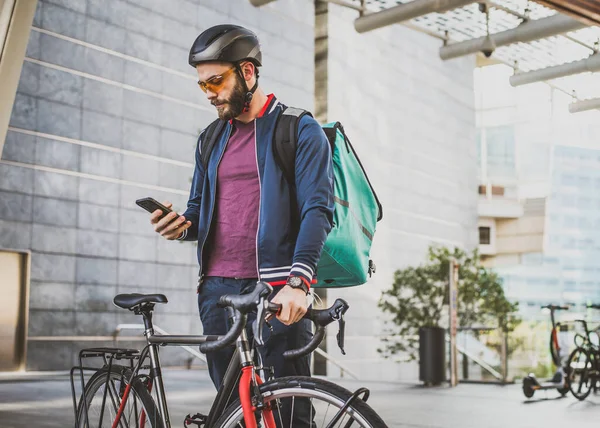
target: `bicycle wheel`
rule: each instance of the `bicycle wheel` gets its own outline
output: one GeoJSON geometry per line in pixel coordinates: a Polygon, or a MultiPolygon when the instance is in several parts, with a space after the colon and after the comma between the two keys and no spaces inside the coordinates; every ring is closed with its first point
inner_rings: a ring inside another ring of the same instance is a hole
{"type": "MultiPolygon", "coordinates": [[[[260,391],[263,395],[264,403],[271,406],[278,428],[291,428],[295,427],[310,428],[319,428],[329,426],[344,404],[353,393],[339,386],[324,380],[306,377],[287,377],[273,380],[260,386],[260,391]],[[301,408],[304,408],[304,413],[309,418],[300,421],[301,408]]],[[[341,414],[341,418],[332,426],[341,427],[388,428],[383,421],[372,408],[360,399],[355,399],[341,414]]],[[[223,428],[243,427],[243,412],[239,399],[227,408],[219,420],[215,423],[214,427],[223,428]]]]}
{"type": "Polygon", "coordinates": [[[585,348],[578,347],[570,355],[567,365],[567,371],[569,388],[574,397],[580,400],[584,400],[589,395],[593,385],[593,375],[592,377],[593,362],[589,353],[585,348]]]}
{"type": "MultiPolygon", "coordinates": [[[[113,425],[120,406],[123,395],[127,387],[131,372],[128,368],[120,366],[113,366],[109,374],[106,367],[99,370],[90,378],[85,387],[85,404],[82,396],[78,406],[77,417],[77,428],[99,428],[113,425]]],[[[118,427],[164,428],[159,412],[146,386],[140,379],[135,379],[132,383],[118,427]]]]}

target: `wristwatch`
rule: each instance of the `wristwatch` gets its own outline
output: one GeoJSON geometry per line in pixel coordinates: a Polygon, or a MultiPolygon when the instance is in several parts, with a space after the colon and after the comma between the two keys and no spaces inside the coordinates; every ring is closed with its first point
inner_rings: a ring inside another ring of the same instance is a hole
{"type": "Polygon", "coordinates": [[[302,278],[298,276],[290,276],[287,281],[286,285],[290,286],[292,288],[301,289],[308,295],[309,291],[309,287],[308,286],[302,278]]]}

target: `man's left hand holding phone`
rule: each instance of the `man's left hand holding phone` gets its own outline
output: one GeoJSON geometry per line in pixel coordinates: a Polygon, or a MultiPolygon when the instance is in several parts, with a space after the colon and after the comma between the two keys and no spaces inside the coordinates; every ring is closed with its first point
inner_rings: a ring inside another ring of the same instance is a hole
{"type": "Polygon", "coordinates": [[[136,201],[136,204],[151,213],[150,221],[153,226],[155,231],[168,240],[177,240],[191,225],[191,221],[186,221],[185,217],[171,210],[172,203],[166,201],[162,204],[151,198],[144,198],[136,201]]]}

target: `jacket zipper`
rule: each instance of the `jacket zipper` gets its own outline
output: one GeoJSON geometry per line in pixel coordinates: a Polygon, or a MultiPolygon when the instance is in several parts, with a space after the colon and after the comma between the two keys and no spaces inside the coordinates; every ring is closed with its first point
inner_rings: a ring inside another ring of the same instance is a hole
{"type": "Polygon", "coordinates": [[[257,173],[259,181],[259,205],[258,220],[256,238],[256,259],[257,277],[259,281],[261,280],[260,276],[259,263],[259,247],[258,243],[260,226],[261,207],[262,191],[262,186],[260,177],[260,173],[258,159],[258,145],[256,135],[257,137],[256,118],[254,121],[254,127],[255,135],[254,133],[256,159],[257,173]]]}
{"type": "MultiPolygon", "coordinates": [[[[216,189],[218,173],[218,169],[227,147],[230,136],[232,131],[232,127],[230,127],[225,144],[225,146],[221,154],[217,163],[215,179],[213,191],[213,195],[214,199],[211,207],[210,218],[208,226],[207,232],[204,237],[200,250],[200,263],[203,264],[203,249],[211,229],[214,213],[214,207],[216,203],[216,189]]],[[[204,275],[203,271],[205,267],[201,265],[201,270],[200,275],[199,286],[201,285],[204,275]]],[[[207,165],[207,169],[206,174],[208,174],[208,162],[207,165]]]]}

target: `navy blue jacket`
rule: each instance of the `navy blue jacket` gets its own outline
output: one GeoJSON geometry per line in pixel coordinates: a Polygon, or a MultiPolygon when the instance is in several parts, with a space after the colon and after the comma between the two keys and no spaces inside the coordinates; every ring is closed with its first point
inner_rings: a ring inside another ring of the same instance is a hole
{"type": "MultiPolygon", "coordinates": [[[[320,125],[310,116],[304,114],[299,123],[295,168],[295,193],[289,186],[273,155],[273,134],[277,118],[286,107],[270,95],[264,114],[255,119],[256,158],[258,167],[260,187],[259,220],[256,243],[257,247],[257,278],[275,285],[284,284],[290,274],[303,277],[311,283],[315,277],[315,269],[320,257],[323,245],[331,228],[334,206],[331,150],[327,139],[320,125]],[[290,198],[295,194],[298,212],[293,216],[290,198]]],[[[200,150],[204,132],[200,134],[196,151],[195,169],[185,216],[192,224],[181,239],[188,241],[198,241],[198,261],[202,272],[204,246],[211,228],[215,203],[217,170],[232,130],[232,125],[228,123],[213,149],[205,172],[201,159],[200,150]]]]}

